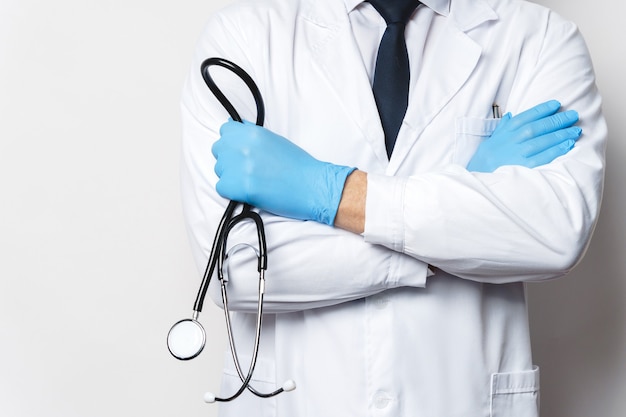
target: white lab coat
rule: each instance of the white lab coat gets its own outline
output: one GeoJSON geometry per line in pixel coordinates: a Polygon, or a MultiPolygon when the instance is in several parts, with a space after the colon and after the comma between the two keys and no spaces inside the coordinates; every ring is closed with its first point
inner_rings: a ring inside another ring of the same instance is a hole
{"type": "MultiPolygon", "coordinates": [[[[221,407],[221,416],[344,417],[348,416],[439,417],[536,417],[539,381],[531,356],[524,283],[564,276],[583,256],[596,220],[602,192],[606,130],[588,51],[575,26],[541,6],[515,0],[485,0],[423,1],[440,12],[422,6],[416,15],[427,47],[410,51],[412,76],[409,106],[391,160],[386,159],[382,129],[367,75],[342,0],[257,0],[237,3],[213,15],[199,43],[183,97],[183,201],[195,256],[202,271],[226,201],[216,195],[211,148],[227,115],[205,87],[198,70],[202,59],[218,55],[240,64],[257,81],[267,104],[266,127],[298,144],[318,159],[358,168],[369,173],[365,233],[361,236],[312,222],[295,221],[264,213],[269,252],[264,329],[254,386],[267,392],[291,377],[299,388],[266,401],[248,395],[221,407]],[[559,99],[565,108],[578,109],[584,134],[569,154],[534,170],[508,165],[491,174],[469,172],[464,168],[479,143],[487,137],[498,122],[491,117],[493,103],[514,114],[548,99],[559,99]]],[[[250,250],[233,255],[229,267],[229,302],[235,312],[234,329],[245,370],[252,339],[257,292],[256,262],[250,250]]],[[[244,86],[218,69],[212,71],[226,94],[248,119],[254,119],[253,106],[244,86]]],[[[230,394],[240,383],[227,356],[221,393],[230,394]]],[[[252,227],[244,226],[232,232],[229,242],[256,242],[252,227]]],[[[212,283],[211,297],[220,304],[218,286],[212,283]]]]}

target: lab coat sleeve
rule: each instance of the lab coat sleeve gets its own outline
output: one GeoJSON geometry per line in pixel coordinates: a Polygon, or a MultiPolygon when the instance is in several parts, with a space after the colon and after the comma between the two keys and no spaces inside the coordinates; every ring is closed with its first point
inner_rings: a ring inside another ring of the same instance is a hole
{"type": "Polygon", "coordinates": [[[535,68],[519,78],[509,96],[508,107],[514,114],[548,99],[559,99],[564,108],[578,110],[583,134],[571,152],[547,165],[533,169],[516,166],[501,167],[492,173],[473,173],[458,165],[449,165],[440,170],[405,178],[370,175],[368,181],[365,237],[367,241],[383,245],[410,255],[451,274],[470,280],[493,283],[542,280],[559,277],[569,272],[579,261],[587,248],[599,212],[603,183],[606,128],[601,112],[601,100],[595,85],[593,69],[585,43],[574,25],[551,13],[546,21],[544,42],[539,49],[536,63],[527,63],[535,68]]]}
{"type": "MultiPolygon", "coordinates": [[[[313,222],[292,220],[262,212],[267,240],[268,258],[264,312],[286,312],[331,305],[363,297],[391,288],[402,286],[425,286],[427,268],[425,264],[407,255],[365,242],[362,237],[313,222]]],[[[200,271],[204,271],[216,229],[227,203],[215,190],[216,178],[211,147],[218,137],[219,127],[229,117],[206,87],[199,71],[202,60],[213,56],[226,58],[243,67],[253,78],[257,78],[258,56],[250,56],[264,47],[255,45],[255,39],[242,39],[246,31],[220,13],[210,21],[197,49],[190,74],[185,84],[182,99],[182,123],[183,129],[181,173],[182,202],[193,253],[200,271]]],[[[257,261],[253,250],[246,247],[230,255],[227,265],[229,308],[234,311],[256,311],[258,291],[257,261]]],[[[218,85],[244,117],[248,114],[254,115],[254,105],[237,95],[249,95],[241,82],[217,69],[211,71],[218,85]]],[[[252,224],[244,224],[233,229],[228,238],[229,247],[243,248],[240,244],[257,244],[256,230],[252,224]]],[[[217,304],[221,305],[218,279],[214,276],[208,293],[217,304]]]]}

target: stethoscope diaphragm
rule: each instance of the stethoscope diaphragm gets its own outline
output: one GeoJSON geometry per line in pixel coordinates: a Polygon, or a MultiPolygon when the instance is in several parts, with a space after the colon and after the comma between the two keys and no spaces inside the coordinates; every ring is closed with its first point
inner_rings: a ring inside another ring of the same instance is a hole
{"type": "Polygon", "coordinates": [[[183,319],[173,325],[168,334],[167,341],[167,345],[170,352],[174,357],[180,360],[189,360],[198,356],[202,351],[206,342],[206,334],[202,325],[196,319],[183,319]]]}

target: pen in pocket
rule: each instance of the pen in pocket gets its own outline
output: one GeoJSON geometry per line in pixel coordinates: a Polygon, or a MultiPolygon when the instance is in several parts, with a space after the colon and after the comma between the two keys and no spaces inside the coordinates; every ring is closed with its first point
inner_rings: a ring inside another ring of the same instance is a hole
{"type": "Polygon", "coordinates": [[[495,103],[492,106],[492,110],[493,118],[498,119],[499,119],[502,117],[499,105],[495,103]]]}

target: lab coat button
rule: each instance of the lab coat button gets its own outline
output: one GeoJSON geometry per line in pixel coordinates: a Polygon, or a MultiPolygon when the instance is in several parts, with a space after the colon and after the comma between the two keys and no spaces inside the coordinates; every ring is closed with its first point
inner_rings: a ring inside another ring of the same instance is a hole
{"type": "Polygon", "coordinates": [[[374,397],[374,404],[375,408],[379,409],[383,409],[388,407],[393,399],[385,392],[382,392],[382,391],[377,393],[374,397]]]}

